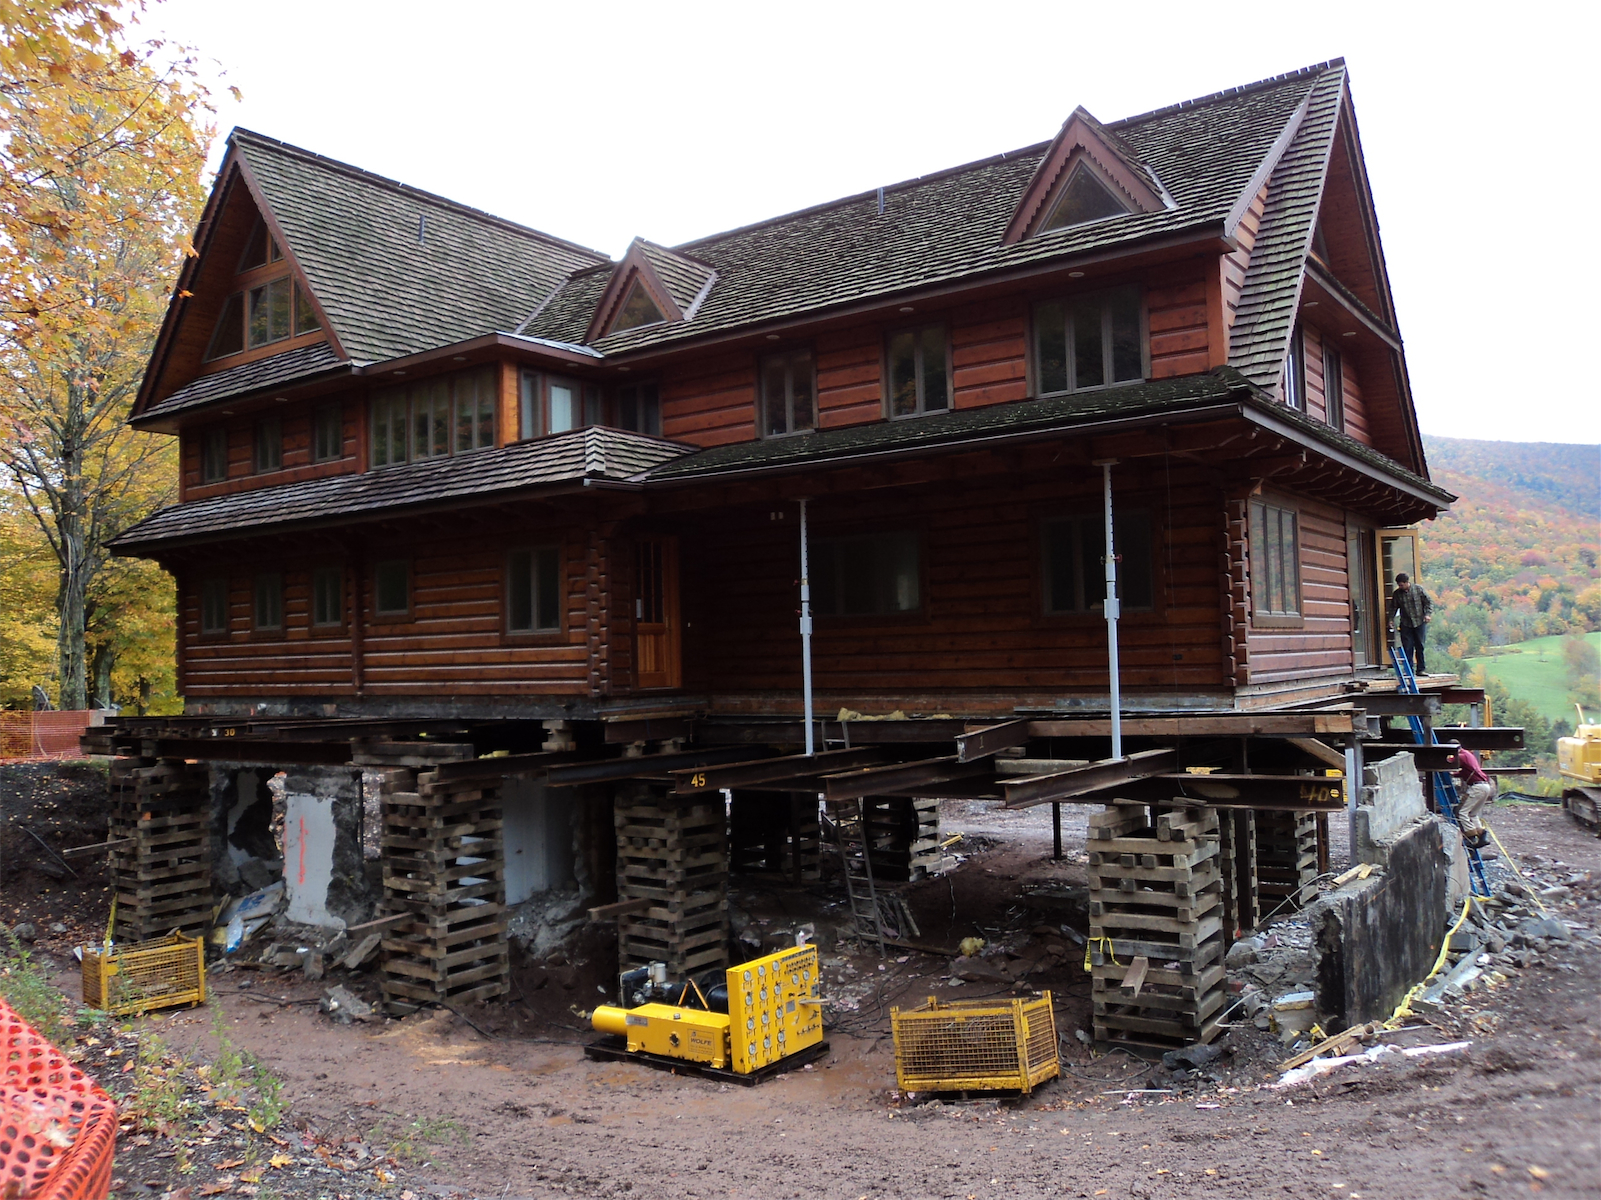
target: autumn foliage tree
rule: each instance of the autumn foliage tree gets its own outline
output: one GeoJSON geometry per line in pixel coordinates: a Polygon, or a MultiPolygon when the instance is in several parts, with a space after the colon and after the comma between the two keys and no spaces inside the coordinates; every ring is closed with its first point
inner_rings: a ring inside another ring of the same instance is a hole
{"type": "Polygon", "coordinates": [[[56,670],[62,708],[86,708],[90,652],[99,650],[96,686],[109,688],[121,623],[135,625],[162,607],[160,573],[133,564],[108,572],[107,544],[129,524],[171,498],[177,472],[166,439],[133,431],[126,421],[165,306],[166,293],[203,200],[202,173],[212,130],[209,98],[188,54],[155,40],[135,43],[129,24],[142,10],[113,10],[85,0],[0,0],[0,422],[0,456],[16,506],[31,518],[55,560],[56,670]]]}

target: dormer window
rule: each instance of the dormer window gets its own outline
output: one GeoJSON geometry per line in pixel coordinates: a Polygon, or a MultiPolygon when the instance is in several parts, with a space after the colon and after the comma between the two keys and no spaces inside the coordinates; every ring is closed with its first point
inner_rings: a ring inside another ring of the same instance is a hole
{"type": "Polygon", "coordinates": [[[612,333],[659,323],[666,319],[660,308],[636,278],[612,326],[612,333]]]}
{"type": "Polygon", "coordinates": [[[1042,232],[1085,224],[1127,214],[1131,210],[1098,178],[1098,173],[1082,159],[1073,169],[1066,183],[1062,188],[1055,206],[1041,228],[1042,232]]]}

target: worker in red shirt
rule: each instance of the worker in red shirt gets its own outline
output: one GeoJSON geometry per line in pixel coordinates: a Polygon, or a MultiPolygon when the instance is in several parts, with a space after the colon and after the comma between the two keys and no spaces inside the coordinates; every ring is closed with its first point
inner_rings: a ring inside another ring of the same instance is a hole
{"type": "Polygon", "coordinates": [[[1479,815],[1496,795],[1496,784],[1485,772],[1474,754],[1465,749],[1459,749],[1446,760],[1457,772],[1459,795],[1457,819],[1466,844],[1477,849],[1487,844],[1488,832],[1479,815]]]}

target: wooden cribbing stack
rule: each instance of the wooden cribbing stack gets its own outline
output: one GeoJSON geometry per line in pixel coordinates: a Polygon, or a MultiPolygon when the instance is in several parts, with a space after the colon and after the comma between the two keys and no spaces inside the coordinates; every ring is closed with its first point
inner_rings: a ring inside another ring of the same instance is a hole
{"type": "Polygon", "coordinates": [[[1217,810],[1207,807],[1116,805],[1089,818],[1090,937],[1094,1035],[1097,1041],[1165,1051],[1216,1037],[1224,1007],[1224,928],[1217,810]]]}
{"type": "Polygon", "coordinates": [[[681,979],[712,968],[728,967],[728,845],[724,805],[719,801],[678,805],[644,788],[630,797],[617,797],[616,810],[618,903],[634,900],[649,901],[649,907],[619,916],[619,956],[623,969],[655,962],[667,963],[669,977],[681,979]]]}
{"type": "Polygon", "coordinates": [[[384,896],[381,915],[396,920],[383,932],[381,967],[386,1009],[401,1015],[429,1004],[464,1005],[506,993],[509,983],[501,782],[495,776],[445,780],[437,770],[416,771],[406,767],[385,769],[381,809],[384,896]]]}
{"type": "Polygon", "coordinates": [[[1263,908],[1269,912],[1282,906],[1287,910],[1300,908],[1317,896],[1315,881],[1318,871],[1318,845],[1316,813],[1260,811],[1256,815],[1257,859],[1258,885],[1263,908]]]}
{"type": "Polygon", "coordinates": [[[179,760],[120,758],[112,763],[109,782],[108,841],[113,843],[107,858],[116,904],[113,939],[123,945],[165,936],[175,930],[190,936],[203,936],[210,923],[213,905],[209,829],[209,769],[179,760]]]}

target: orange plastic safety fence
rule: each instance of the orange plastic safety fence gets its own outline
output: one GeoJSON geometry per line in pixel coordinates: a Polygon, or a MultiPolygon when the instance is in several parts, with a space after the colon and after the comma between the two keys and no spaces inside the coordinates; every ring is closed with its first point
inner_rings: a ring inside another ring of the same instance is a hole
{"type": "Polygon", "coordinates": [[[35,1200],[101,1200],[109,1194],[118,1120],[111,1098],[6,1004],[0,1001],[0,1194],[35,1200]]]}

